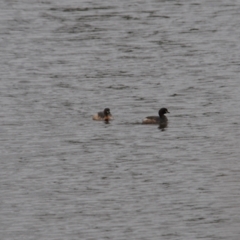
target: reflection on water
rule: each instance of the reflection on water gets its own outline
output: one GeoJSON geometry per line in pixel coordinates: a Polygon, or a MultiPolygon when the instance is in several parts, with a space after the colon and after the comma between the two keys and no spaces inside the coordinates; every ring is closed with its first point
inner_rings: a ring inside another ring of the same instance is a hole
{"type": "Polygon", "coordinates": [[[168,126],[169,125],[163,124],[159,124],[158,128],[162,131],[165,131],[168,126]]]}
{"type": "Polygon", "coordinates": [[[239,239],[239,155],[240,135],[238,119],[240,115],[239,74],[239,30],[238,26],[240,5],[235,1],[224,2],[220,1],[154,1],[82,2],[62,1],[1,1],[0,6],[1,53],[0,112],[1,152],[0,170],[1,216],[1,239],[183,239],[239,239]],[[155,125],[142,125],[142,119],[150,113],[158,111],[161,106],[166,106],[170,111],[168,127],[155,125]],[[109,107],[114,117],[114,121],[93,122],[92,117],[96,109],[104,109],[105,105],[109,107]]]}

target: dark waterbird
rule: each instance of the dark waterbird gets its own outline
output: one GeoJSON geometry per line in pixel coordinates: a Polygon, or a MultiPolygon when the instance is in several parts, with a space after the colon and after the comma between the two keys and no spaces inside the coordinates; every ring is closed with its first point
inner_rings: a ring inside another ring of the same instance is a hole
{"type": "Polygon", "coordinates": [[[165,115],[166,113],[170,113],[167,108],[161,108],[158,113],[160,115],[158,116],[149,116],[143,119],[142,123],[145,124],[158,124],[162,127],[166,127],[168,123],[168,119],[165,115]]]}

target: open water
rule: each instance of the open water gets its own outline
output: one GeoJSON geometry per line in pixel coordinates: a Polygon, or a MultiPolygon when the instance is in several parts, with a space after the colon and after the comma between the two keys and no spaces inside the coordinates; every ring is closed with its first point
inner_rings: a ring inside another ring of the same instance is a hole
{"type": "Polygon", "coordinates": [[[118,240],[160,240],[192,240],[196,239],[213,240],[240,240],[240,234],[240,71],[240,2],[236,0],[223,1],[215,0],[184,0],[180,1],[142,0],[101,1],[53,0],[1,0],[0,5],[0,53],[0,240],[78,240],[101,240],[105,239],[118,240]],[[141,125],[142,118],[149,115],[156,115],[160,107],[168,107],[169,126],[163,131],[155,125],[141,125]],[[106,107],[110,108],[115,120],[108,124],[91,120],[92,115],[106,107]]]}

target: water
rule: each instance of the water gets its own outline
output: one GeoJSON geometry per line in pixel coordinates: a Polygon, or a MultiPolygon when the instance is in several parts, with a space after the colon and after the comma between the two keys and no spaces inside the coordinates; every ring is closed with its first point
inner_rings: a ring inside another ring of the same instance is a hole
{"type": "Polygon", "coordinates": [[[85,1],[43,1],[29,0],[19,1],[9,0],[0,2],[1,35],[0,82],[0,131],[1,135],[0,186],[0,239],[47,239],[51,240],[70,239],[174,239],[178,240],[207,239],[239,239],[240,209],[240,171],[239,154],[240,138],[239,119],[240,115],[239,74],[240,70],[239,39],[240,2],[236,1],[139,1],[103,1],[99,2],[85,1]],[[145,116],[157,114],[160,107],[168,107],[169,127],[163,131],[156,126],[147,126],[139,124],[145,116]],[[110,108],[115,120],[109,124],[90,120],[91,116],[106,107],[110,108]]]}

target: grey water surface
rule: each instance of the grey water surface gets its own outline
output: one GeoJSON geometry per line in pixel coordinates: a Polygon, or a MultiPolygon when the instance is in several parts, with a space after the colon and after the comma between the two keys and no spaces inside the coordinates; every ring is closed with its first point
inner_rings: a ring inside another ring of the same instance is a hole
{"type": "Polygon", "coordinates": [[[167,1],[161,0],[104,1],[50,0],[1,0],[0,5],[0,53],[0,230],[0,240],[40,240],[73,240],[77,239],[146,240],[168,240],[221,239],[240,240],[240,31],[240,1],[198,0],[167,1]],[[157,115],[160,107],[167,107],[170,112],[167,116],[170,124],[164,131],[155,125],[141,125],[142,118],[149,115],[157,115]],[[116,119],[108,124],[92,120],[92,115],[108,106],[116,119]]]}

